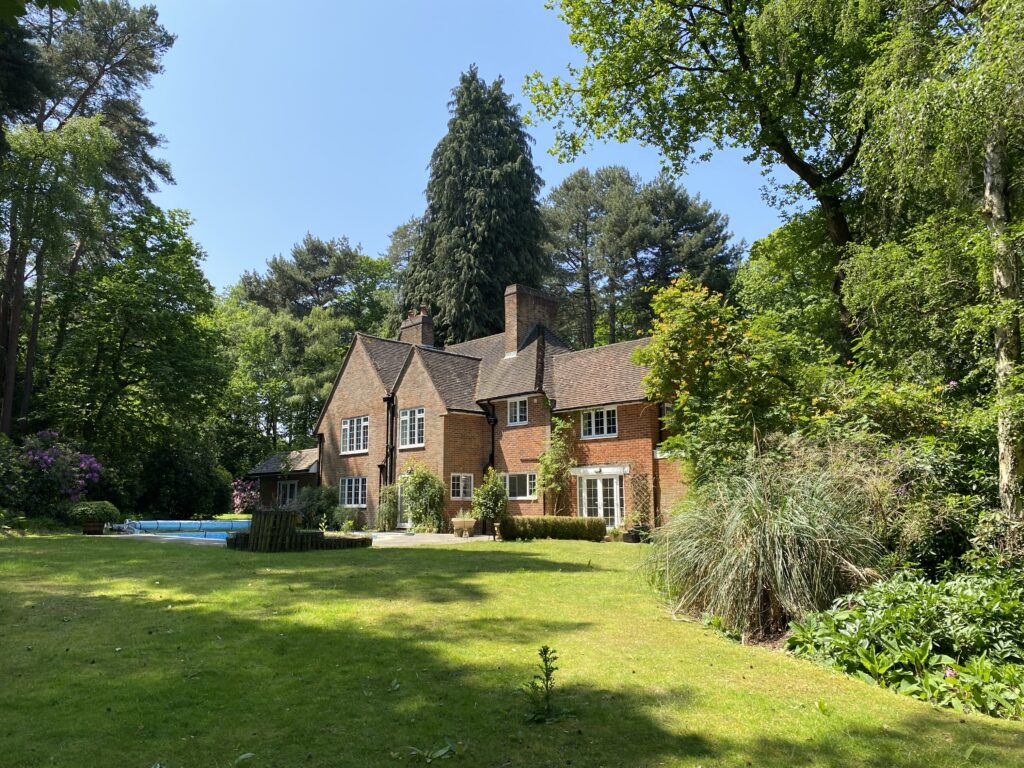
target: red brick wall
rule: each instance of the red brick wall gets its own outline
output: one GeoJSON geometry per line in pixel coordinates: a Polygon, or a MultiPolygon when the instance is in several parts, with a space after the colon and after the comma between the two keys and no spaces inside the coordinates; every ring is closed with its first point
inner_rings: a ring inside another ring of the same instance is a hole
{"type": "Polygon", "coordinates": [[[358,336],[332,399],[328,403],[325,416],[319,432],[325,436],[321,456],[321,482],[337,490],[339,477],[358,476],[367,477],[367,500],[366,519],[370,525],[375,521],[379,494],[379,470],[377,465],[384,461],[386,446],[386,405],[383,401],[386,392],[358,336]],[[368,452],[341,456],[341,419],[369,415],[368,452]]]}
{"type": "Polygon", "coordinates": [[[440,477],[443,471],[444,443],[444,417],[446,409],[422,363],[419,353],[415,353],[396,389],[396,433],[395,442],[398,447],[399,434],[397,420],[402,409],[424,406],[424,446],[420,448],[397,448],[396,476],[400,475],[408,464],[414,461],[425,465],[440,477]]]}
{"type": "Polygon", "coordinates": [[[669,459],[656,459],[655,464],[658,480],[656,495],[658,523],[662,524],[675,505],[686,495],[688,484],[682,461],[669,459]]]}
{"type": "Polygon", "coordinates": [[[484,414],[449,413],[443,418],[444,444],[444,455],[440,476],[446,487],[446,513],[450,518],[463,510],[469,510],[470,500],[454,500],[450,498],[451,473],[473,474],[474,490],[483,482],[484,470],[490,453],[490,427],[484,414]]]}
{"type": "MultiPolygon", "coordinates": [[[[657,495],[653,451],[658,439],[659,419],[659,405],[652,403],[633,403],[617,405],[617,436],[610,438],[581,439],[581,413],[577,411],[558,416],[571,419],[576,440],[574,453],[578,467],[597,465],[629,465],[629,472],[624,478],[624,514],[628,515],[632,507],[632,478],[639,474],[646,474],[656,499],[657,495]]],[[[578,496],[576,478],[572,479],[570,504],[574,514],[578,514],[578,496]]]]}
{"type": "MultiPolygon", "coordinates": [[[[508,425],[508,411],[507,400],[494,401],[498,422],[495,428],[495,469],[500,473],[537,472],[539,455],[546,449],[550,433],[550,413],[544,396],[536,395],[528,397],[528,420],[526,425],[508,425]]],[[[509,500],[509,510],[512,515],[544,515],[544,501],[539,498],[535,500],[509,500]]]]}

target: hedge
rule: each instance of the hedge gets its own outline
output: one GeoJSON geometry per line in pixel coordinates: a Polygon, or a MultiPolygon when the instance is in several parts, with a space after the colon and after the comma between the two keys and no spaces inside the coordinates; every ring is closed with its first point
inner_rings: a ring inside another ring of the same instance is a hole
{"type": "Polygon", "coordinates": [[[586,540],[598,542],[603,541],[606,535],[606,525],[603,518],[594,518],[559,516],[511,516],[500,522],[501,539],[508,541],[542,538],[569,540],[586,540]]]}
{"type": "Polygon", "coordinates": [[[88,502],[81,502],[73,506],[67,514],[67,518],[70,523],[79,524],[86,522],[98,522],[114,524],[121,521],[121,516],[115,505],[107,501],[92,501],[88,502]]]}

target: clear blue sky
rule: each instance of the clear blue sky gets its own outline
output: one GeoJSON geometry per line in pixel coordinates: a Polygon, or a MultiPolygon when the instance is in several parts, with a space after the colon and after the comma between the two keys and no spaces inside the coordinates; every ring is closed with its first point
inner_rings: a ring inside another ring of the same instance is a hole
{"type": "MultiPolygon", "coordinates": [[[[344,235],[373,255],[385,251],[392,228],[423,211],[428,162],[434,146],[446,131],[448,100],[461,72],[475,62],[487,81],[503,75],[507,89],[526,108],[522,87],[525,75],[537,69],[550,76],[580,57],[568,42],[567,27],[538,0],[392,0],[388,2],[308,1],[293,5],[275,0],[156,0],[163,24],[179,37],[143,103],[166,142],[161,155],[171,162],[177,183],[157,196],[161,206],[187,208],[197,220],[194,233],[209,255],[204,269],[217,289],[235,282],[244,270],[261,269],[270,256],[286,252],[308,232],[324,238],[344,235]]],[[[682,183],[729,216],[732,232],[749,243],[778,226],[778,215],[760,198],[760,168],[743,164],[740,152],[729,151],[691,170],[682,183]]],[[[554,135],[548,125],[535,125],[530,130],[536,141],[533,157],[548,190],[577,167],[622,164],[648,180],[660,170],[659,152],[633,144],[598,144],[574,165],[562,165],[548,153],[554,135]]]]}

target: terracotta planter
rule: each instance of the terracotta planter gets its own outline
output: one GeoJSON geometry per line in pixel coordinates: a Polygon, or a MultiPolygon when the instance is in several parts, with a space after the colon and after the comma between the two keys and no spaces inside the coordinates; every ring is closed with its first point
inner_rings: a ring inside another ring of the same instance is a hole
{"type": "Polygon", "coordinates": [[[104,530],[105,523],[93,521],[84,521],[82,524],[82,532],[86,535],[102,535],[104,530]]]}
{"type": "Polygon", "coordinates": [[[457,537],[468,537],[472,536],[476,521],[475,519],[453,519],[452,522],[454,532],[457,537]]]}

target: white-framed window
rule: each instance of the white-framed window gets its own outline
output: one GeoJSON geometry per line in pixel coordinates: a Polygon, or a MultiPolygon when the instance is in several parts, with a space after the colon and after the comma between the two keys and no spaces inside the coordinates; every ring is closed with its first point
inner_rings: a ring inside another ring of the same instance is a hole
{"type": "Polygon", "coordinates": [[[507,401],[507,423],[509,426],[524,425],[528,423],[528,398],[518,398],[516,399],[511,399],[507,401]]]}
{"type": "Polygon", "coordinates": [[[473,493],[473,475],[466,473],[452,473],[450,483],[450,497],[453,499],[472,499],[473,493]]]}
{"type": "Polygon", "coordinates": [[[536,499],[536,473],[510,473],[502,475],[507,495],[509,499],[536,499]]]}
{"type": "Polygon", "coordinates": [[[615,407],[583,411],[581,415],[581,438],[586,439],[613,437],[617,435],[617,411],[615,407]]]}
{"type": "Polygon", "coordinates": [[[624,517],[624,484],[622,475],[613,475],[609,476],[581,476],[577,478],[578,494],[578,514],[583,517],[603,518],[608,528],[621,527],[624,517]]]}
{"type": "Polygon", "coordinates": [[[417,407],[400,410],[399,439],[399,448],[420,447],[424,446],[424,407],[417,407]]]}
{"type": "Polygon", "coordinates": [[[278,505],[282,507],[293,504],[297,500],[298,488],[298,480],[279,480],[277,486],[277,497],[278,505]]]}
{"type": "Polygon", "coordinates": [[[341,448],[341,454],[363,453],[368,451],[368,432],[369,416],[364,416],[342,419],[341,448]]]}
{"type": "Polygon", "coordinates": [[[366,507],[366,501],[367,477],[342,477],[339,481],[339,505],[347,507],[366,507]]]}

